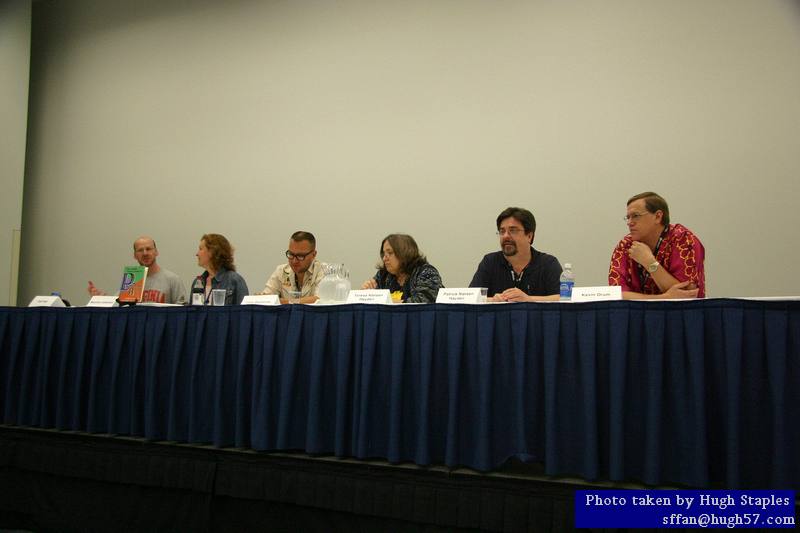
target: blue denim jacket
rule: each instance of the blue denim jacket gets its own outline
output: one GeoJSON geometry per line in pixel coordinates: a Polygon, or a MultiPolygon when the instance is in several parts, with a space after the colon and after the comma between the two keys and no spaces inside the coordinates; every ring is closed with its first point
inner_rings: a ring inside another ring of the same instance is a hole
{"type": "MultiPolygon", "coordinates": [[[[212,289],[226,289],[226,296],[225,305],[239,305],[243,299],[249,292],[247,285],[243,277],[236,272],[222,268],[212,279],[212,289]]],[[[204,271],[201,276],[204,286],[209,275],[209,271],[204,271]]],[[[209,305],[210,294],[206,299],[206,304],[209,305]]]]}

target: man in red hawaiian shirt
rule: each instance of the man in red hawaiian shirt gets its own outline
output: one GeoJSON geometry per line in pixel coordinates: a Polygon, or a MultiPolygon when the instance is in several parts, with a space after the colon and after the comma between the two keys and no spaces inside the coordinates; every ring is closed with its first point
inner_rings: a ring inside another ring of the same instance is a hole
{"type": "Polygon", "coordinates": [[[627,213],[625,217],[630,233],[621,240],[613,251],[609,271],[609,285],[621,285],[624,299],[664,299],[705,297],[704,248],[698,237],[687,228],[679,224],[670,224],[668,203],[655,192],[644,192],[629,199],[627,203],[627,213]]]}

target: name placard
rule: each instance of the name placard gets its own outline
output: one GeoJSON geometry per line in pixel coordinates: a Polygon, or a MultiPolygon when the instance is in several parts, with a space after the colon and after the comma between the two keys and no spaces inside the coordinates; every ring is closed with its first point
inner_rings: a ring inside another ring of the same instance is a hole
{"type": "Polygon", "coordinates": [[[91,297],[89,301],[86,305],[86,307],[114,307],[118,306],[117,299],[117,295],[96,295],[91,297]]]}
{"type": "Polygon", "coordinates": [[[359,290],[350,290],[346,303],[350,304],[353,303],[393,304],[389,289],[361,289],[359,290]]]}
{"type": "Polygon", "coordinates": [[[622,300],[622,295],[621,286],[599,286],[597,287],[573,287],[571,301],[574,302],[590,302],[595,301],[622,300]]]}
{"type": "Polygon", "coordinates": [[[33,298],[27,307],[65,307],[65,305],[59,296],[51,295],[40,295],[33,298]]]}
{"type": "Polygon", "coordinates": [[[481,288],[440,288],[436,299],[436,303],[463,304],[465,303],[472,304],[484,303],[485,299],[481,292],[481,288]]]}
{"type": "Polygon", "coordinates": [[[243,298],[241,305],[260,305],[264,306],[273,305],[280,305],[279,296],[274,294],[272,295],[248,295],[243,298]]]}

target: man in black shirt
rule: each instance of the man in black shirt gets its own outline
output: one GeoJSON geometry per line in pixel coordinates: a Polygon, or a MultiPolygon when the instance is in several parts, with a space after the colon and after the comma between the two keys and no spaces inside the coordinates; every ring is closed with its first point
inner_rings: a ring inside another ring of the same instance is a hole
{"type": "Polygon", "coordinates": [[[489,300],[515,302],[559,300],[559,280],[562,270],[561,265],[555,257],[532,248],[536,225],[535,219],[531,212],[523,208],[509,207],[498,216],[496,221],[501,250],[484,256],[471,282],[470,287],[487,287],[489,300]]]}

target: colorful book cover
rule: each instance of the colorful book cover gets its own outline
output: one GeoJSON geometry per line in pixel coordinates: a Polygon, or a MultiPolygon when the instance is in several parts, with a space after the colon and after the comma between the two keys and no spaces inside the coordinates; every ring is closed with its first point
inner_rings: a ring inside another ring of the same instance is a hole
{"type": "Polygon", "coordinates": [[[138,265],[136,266],[128,266],[124,267],[123,275],[118,298],[119,302],[141,302],[143,297],[145,281],[147,276],[148,268],[143,266],[138,265]]]}

